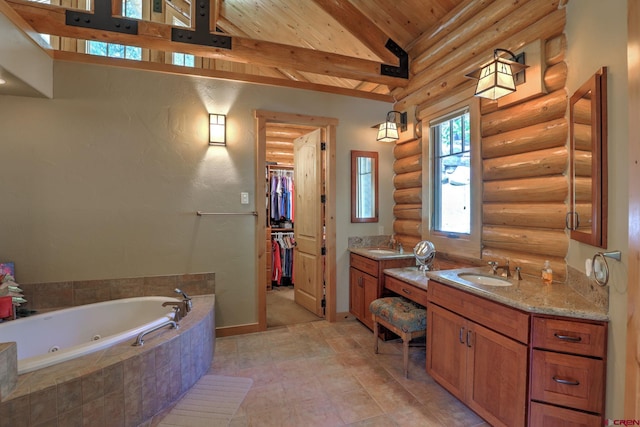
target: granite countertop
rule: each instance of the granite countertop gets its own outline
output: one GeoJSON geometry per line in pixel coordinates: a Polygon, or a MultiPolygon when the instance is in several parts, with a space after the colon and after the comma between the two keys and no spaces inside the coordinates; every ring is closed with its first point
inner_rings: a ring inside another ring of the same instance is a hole
{"type": "Polygon", "coordinates": [[[513,278],[508,280],[514,285],[505,287],[480,285],[459,278],[457,274],[463,272],[479,273],[485,275],[489,273],[487,268],[466,268],[449,270],[421,272],[416,267],[385,269],[384,273],[426,290],[429,278],[453,287],[530,313],[563,316],[582,319],[602,321],[608,321],[608,314],[606,310],[597,306],[590,302],[566,284],[558,283],[547,285],[534,278],[525,278],[519,281],[513,278]]]}
{"type": "Polygon", "coordinates": [[[412,251],[401,253],[399,251],[388,248],[383,247],[363,248],[357,248],[349,248],[349,251],[356,254],[369,258],[376,260],[398,259],[402,259],[415,258],[412,251]]]}

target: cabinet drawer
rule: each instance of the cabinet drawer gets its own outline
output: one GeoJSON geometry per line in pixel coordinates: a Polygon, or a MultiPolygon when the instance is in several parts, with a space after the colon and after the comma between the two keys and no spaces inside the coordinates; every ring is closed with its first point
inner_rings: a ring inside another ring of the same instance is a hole
{"type": "Polygon", "coordinates": [[[424,290],[406,283],[393,277],[387,276],[385,274],[385,285],[384,283],[385,288],[396,293],[421,305],[426,307],[427,303],[427,292],[424,290]]]}
{"type": "Polygon", "coordinates": [[[534,348],[539,348],[590,356],[604,358],[606,350],[606,335],[607,329],[606,324],[596,324],[560,319],[533,317],[533,327],[532,340],[534,348]]]}
{"type": "Polygon", "coordinates": [[[378,277],[378,268],[379,266],[378,261],[372,260],[372,259],[355,254],[351,253],[350,256],[350,266],[355,268],[368,274],[374,277],[378,277]]]}
{"type": "Polygon", "coordinates": [[[532,383],[531,390],[531,399],[602,414],[604,402],[604,361],[597,359],[538,350],[533,351],[531,378],[532,383]]]}
{"type": "Polygon", "coordinates": [[[531,407],[530,426],[541,427],[599,427],[603,425],[603,419],[599,416],[585,413],[535,402],[532,402],[531,407]]]}
{"type": "Polygon", "coordinates": [[[483,325],[493,330],[525,344],[529,343],[529,314],[505,306],[440,283],[430,280],[428,287],[428,300],[457,313],[464,313],[464,317],[483,325]]]}

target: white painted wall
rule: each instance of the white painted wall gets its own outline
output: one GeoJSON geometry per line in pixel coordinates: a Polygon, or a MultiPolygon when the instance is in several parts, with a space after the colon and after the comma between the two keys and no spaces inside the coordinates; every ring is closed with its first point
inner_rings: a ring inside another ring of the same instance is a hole
{"type": "MultiPolygon", "coordinates": [[[[608,352],[606,418],[623,419],[626,335],[627,269],[628,227],[628,162],[627,65],[627,1],[578,0],[568,2],[566,33],[568,46],[567,62],[569,71],[567,85],[569,96],[597,70],[604,65],[608,67],[608,158],[609,181],[608,250],[622,250],[622,262],[612,261],[608,262],[611,272],[609,291],[609,314],[610,318],[608,352]]],[[[603,250],[571,240],[567,261],[569,265],[584,272],[584,260],[603,250]]]]}
{"type": "Polygon", "coordinates": [[[0,96],[0,261],[15,260],[18,281],[26,283],[146,276],[198,272],[216,272],[217,326],[230,326],[257,322],[256,294],[255,217],[196,217],[195,211],[232,212],[263,209],[254,205],[255,126],[252,110],[260,109],[337,118],[337,211],[338,311],[348,311],[348,236],[378,234],[378,224],[351,224],[349,215],[350,193],[350,149],[380,151],[381,171],[381,225],[390,232],[392,217],[392,144],[376,144],[373,124],[382,120],[391,106],[386,103],[315,92],[56,61],[54,65],[54,99],[0,96]],[[228,147],[209,147],[207,141],[208,112],[228,114],[228,147]],[[250,192],[251,205],[240,205],[240,195],[244,191],[250,192]]]}

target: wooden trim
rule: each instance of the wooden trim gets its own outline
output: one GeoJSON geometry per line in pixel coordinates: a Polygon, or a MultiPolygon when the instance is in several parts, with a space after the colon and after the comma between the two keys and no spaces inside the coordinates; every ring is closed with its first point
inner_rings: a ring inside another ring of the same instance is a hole
{"type": "Polygon", "coordinates": [[[223,337],[239,335],[258,332],[262,331],[258,324],[252,323],[253,324],[238,325],[234,326],[222,327],[216,328],[216,337],[223,337]]]}

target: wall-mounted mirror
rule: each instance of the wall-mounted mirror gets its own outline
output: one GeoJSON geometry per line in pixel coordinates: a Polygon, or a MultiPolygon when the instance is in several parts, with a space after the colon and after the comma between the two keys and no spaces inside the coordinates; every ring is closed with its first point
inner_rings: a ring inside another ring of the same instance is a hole
{"type": "Polygon", "coordinates": [[[378,222],[378,153],[367,151],[351,151],[351,223],[368,222],[378,222]]]}
{"type": "Polygon", "coordinates": [[[570,101],[570,210],[567,216],[567,224],[572,239],[598,247],[606,247],[607,243],[607,112],[606,67],[603,67],[575,92],[570,101]]]}

